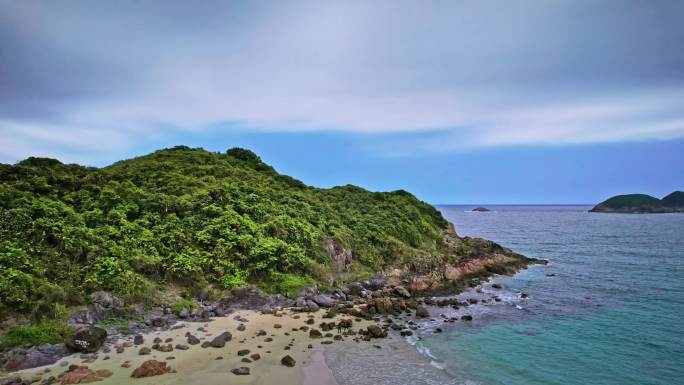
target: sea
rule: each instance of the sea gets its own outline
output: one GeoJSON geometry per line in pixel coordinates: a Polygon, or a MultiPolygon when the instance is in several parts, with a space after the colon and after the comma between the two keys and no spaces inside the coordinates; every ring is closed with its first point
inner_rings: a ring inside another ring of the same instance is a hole
{"type": "Polygon", "coordinates": [[[621,214],[589,213],[590,205],[489,206],[490,212],[472,212],[473,206],[437,206],[445,218],[455,224],[458,235],[486,238],[527,256],[549,260],[549,264],[533,266],[511,277],[497,276],[484,285],[481,294],[471,289],[458,296],[464,298],[489,299],[489,302],[455,310],[448,308],[430,308],[433,320],[423,322],[415,335],[404,340],[396,337],[384,347],[368,345],[353,350],[333,349],[326,352],[326,358],[339,384],[367,384],[564,385],[684,385],[684,214],[621,214]],[[473,321],[444,322],[444,317],[459,316],[466,313],[474,316],[473,321]],[[502,285],[501,290],[490,287],[495,282],[502,285]],[[496,295],[501,301],[490,301],[496,295]]]}

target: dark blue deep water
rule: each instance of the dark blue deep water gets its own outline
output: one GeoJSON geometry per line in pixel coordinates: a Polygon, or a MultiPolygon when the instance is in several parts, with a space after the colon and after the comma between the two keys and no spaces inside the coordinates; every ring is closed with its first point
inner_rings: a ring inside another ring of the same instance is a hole
{"type": "Polygon", "coordinates": [[[474,321],[451,324],[440,334],[426,333],[416,345],[434,357],[435,364],[442,367],[456,383],[489,385],[502,384],[512,385],[555,384],[573,385],[684,384],[684,214],[611,214],[589,213],[586,206],[490,206],[491,212],[481,213],[468,211],[474,206],[440,206],[444,216],[456,225],[457,234],[490,239],[525,255],[550,260],[550,265],[533,267],[513,277],[498,277],[494,279],[505,287],[497,292],[504,300],[477,313],[474,321]],[[529,299],[520,298],[519,292],[528,293],[529,299]]]}

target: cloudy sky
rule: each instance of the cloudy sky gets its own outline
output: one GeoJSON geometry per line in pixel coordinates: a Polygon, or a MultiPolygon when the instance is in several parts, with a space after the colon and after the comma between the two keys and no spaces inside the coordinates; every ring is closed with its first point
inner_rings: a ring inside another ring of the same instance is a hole
{"type": "Polygon", "coordinates": [[[591,203],[617,193],[643,192],[661,196],[684,186],[684,1],[577,0],[503,1],[232,1],[0,1],[0,162],[12,163],[31,155],[55,157],[64,161],[99,166],[164,147],[182,144],[221,151],[234,146],[250,147],[279,170],[318,186],[356,183],[373,190],[408,189],[430,203],[591,203]]]}

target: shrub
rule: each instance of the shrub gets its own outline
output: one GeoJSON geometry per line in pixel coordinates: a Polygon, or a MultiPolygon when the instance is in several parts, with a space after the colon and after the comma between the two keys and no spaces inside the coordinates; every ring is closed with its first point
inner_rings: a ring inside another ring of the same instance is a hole
{"type": "Polygon", "coordinates": [[[4,351],[20,346],[29,345],[39,345],[47,343],[56,344],[64,341],[67,336],[73,333],[74,330],[63,321],[51,320],[46,320],[36,324],[23,326],[17,326],[9,329],[5,335],[1,338],[2,342],[0,349],[4,351]]]}
{"type": "Polygon", "coordinates": [[[189,311],[191,311],[197,308],[197,304],[193,301],[188,299],[181,299],[170,306],[173,313],[177,315],[179,315],[179,314],[183,308],[185,308],[189,311]]]}

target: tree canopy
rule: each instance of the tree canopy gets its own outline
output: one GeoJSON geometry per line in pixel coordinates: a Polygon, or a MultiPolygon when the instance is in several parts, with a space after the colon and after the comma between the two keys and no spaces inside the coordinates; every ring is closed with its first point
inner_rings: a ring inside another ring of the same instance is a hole
{"type": "Polygon", "coordinates": [[[193,289],[212,284],[229,289],[250,282],[259,283],[274,290],[285,289],[289,281],[320,282],[330,276],[335,267],[323,244],[329,238],[352,253],[356,269],[369,272],[404,263],[419,255],[443,252],[440,240],[447,223],[437,210],[404,191],[372,192],[350,185],[325,189],[310,187],[295,179],[278,173],[248,149],[233,148],[222,154],[185,147],[175,147],[101,168],[94,168],[62,163],[57,160],[31,157],[14,165],[0,165],[0,313],[13,312],[41,315],[53,314],[59,307],[85,302],[88,292],[107,289],[131,301],[139,301],[150,296],[159,286],[172,283],[193,289]]]}

